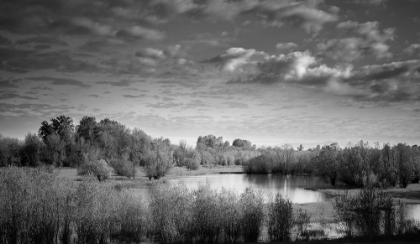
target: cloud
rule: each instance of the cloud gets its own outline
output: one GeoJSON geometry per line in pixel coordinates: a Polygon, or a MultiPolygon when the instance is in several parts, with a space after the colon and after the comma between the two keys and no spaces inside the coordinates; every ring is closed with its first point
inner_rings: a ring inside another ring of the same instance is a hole
{"type": "Polygon", "coordinates": [[[219,67],[226,71],[234,71],[242,67],[247,64],[256,62],[250,59],[257,57],[256,58],[265,56],[265,53],[261,52],[258,52],[254,49],[247,49],[235,47],[227,50],[223,53],[208,60],[203,61],[203,63],[207,63],[214,64],[219,67]]]}
{"type": "Polygon", "coordinates": [[[326,92],[341,96],[344,96],[361,97],[367,96],[371,93],[367,90],[362,88],[354,87],[349,84],[345,83],[342,82],[337,79],[332,78],[327,81],[326,87],[325,85],[324,89],[326,92]]]}
{"type": "Polygon", "coordinates": [[[334,7],[328,7],[320,1],[307,0],[303,1],[292,0],[284,1],[269,1],[247,0],[241,1],[219,0],[204,0],[200,1],[186,0],[152,0],[150,5],[160,7],[156,14],[166,22],[177,16],[183,16],[193,19],[208,19],[218,21],[231,21],[243,15],[250,15],[261,19],[263,23],[273,26],[281,26],[286,25],[297,26],[302,28],[309,33],[318,33],[322,28],[325,23],[338,21],[337,12],[338,8],[334,7]]]}
{"type": "Polygon", "coordinates": [[[18,88],[18,86],[10,80],[0,80],[0,88],[4,89],[9,88],[18,88]]]}
{"type": "MultiPolygon", "coordinates": [[[[412,60],[401,62],[395,62],[379,65],[370,65],[356,68],[352,65],[338,65],[334,67],[329,67],[325,64],[320,63],[309,51],[303,52],[294,52],[287,54],[281,54],[277,56],[267,56],[261,60],[254,63],[256,67],[253,74],[245,76],[238,76],[228,81],[228,83],[249,83],[272,84],[281,83],[315,89],[339,96],[345,96],[362,101],[379,101],[390,102],[413,101],[420,101],[420,87],[417,81],[420,77],[418,70],[420,67],[420,60],[412,60]]],[[[229,58],[223,59],[221,54],[217,60],[229,67],[229,58]]]]}
{"type": "Polygon", "coordinates": [[[388,0],[350,0],[346,2],[348,3],[357,4],[370,5],[375,7],[380,6],[381,6],[385,5],[388,0]]]}
{"type": "Polygon", "coordinates": [[[57,46],[66,47],[69,45],[64,41],[54,38],[43,36],[37,36],[35,37],[18,40],[16,43],[20,45],[37,44],[41,44],[57,46]]]}
{"type": "Polygon", "coordinates": [[[193,45],[205,45],[215,47],[226,47],[231,46],[233,42],[237,40],[235,37],[231,36],[223,35],[219,35],[211,33],[198,33],[200,34],[195,34],[190,36],[185,40],[181,41],[185,44],[190,46],[193,45]]]}
{"type": "Polygon", "coordinates": [[[66,33],[71,34],[93,34],[101,36],[112,36],[114,35],[114,31],[111,25],[103,24],[96,22],[92,21],[92,20],[85,17],[75,17],[70,20],[71,25],[75,26],[74,27],[66,33]]]}
{"type": "Polygon", "coordinates": [[[408,47],[405,49],[404,48],[404,52],[408,53],[410,55],[414,55],[415,53],[419,53],[420,55],[420,43],[415,43],[413,44],[412,44],[408,47]]]}
{"type": "Polygon", "coordinates": [[[194,9],[199,6],[196,4],[191,0],[152,0],[150,3],[151,6],[161,7],[161,10],[160,15],[162,16],[169,17],[185,13],[194,9]]]}
{"type": "Polygon", "coordinates": [[[156,66],[160,60],[162,60],[166,59],[166,56],[162,50],[160,50],[152,48],[146,48],[135,52],[135,57],[137,57],[139,61],[143,64],[151,66],[156,66]]]}
{"type": "Polygon", "coordinates": [[[121,87],[127,87],[134,83],[134,81],[125,79],[123,79],[117,82],[103,81],[96,82],[96,84],[108,84],[112,86],[121,87]]]}
{"type": "Polygon", "coordinates": [[[141,26],[131,26],[118,31],[116,34],[117,37],[126,38],[142,39],[146,40],[155,41],[159,41],[165,38],[165,33],[157,30],[145,28],[141,26]]]}
{"type": "Polygon", "coordinates": [[[37,100],[37,98],[32,97],[28,96],[24,96],[14,93],[2,93],[4,94],[0,94],[0,100],[5,100],[19,98],[17,99],[32,100],[37,100]]]}
{"type": "Polygon", "coordinates": [[[289,49],[293,49],[297,47],[298,47],[298,45],[292,42],[287,42],[289,43],[279,43],[275,45],[276,49],[280,50],[289,49]]]}
{"type": "Polygon", "coordinates": [[[354,35],[358,35],[356,38],[355,36],[339,39],[331,39],[318,44],[317,47],[321,55],[324,55],[332,59],[337,61],[352,62],[361,59],[367,55],[371,55],[378,59],[385,59],[390,58],[393,56],[389,49],[390,48],[387,42],[393,40],[395,35],[395,28],[390,28],[380,31],[378,22],[371,22],[361,23],[350,21],[338,23],[337,28],[340,30],[345,30],[354,35]]]}
{"type": "Polygon", "coordinates": [[[50,82],[50,84],[54,85],[58,85],[75,86],[83,88],[89,88],[90,86],[78,80],[73,79],[69,78],[63,78],[47,77],[43,76],[45,77],[34,77],[26,78],[26,79],[34,81],[43,81],[50,82]]]}
{"type": "Polygon", "coordinates": [[[61,72],[82,72],[91,73],[103,70],[97,66],[84,61],[73,59],[67,51],[59,51],[43,52],[41,53],[29,50],[20,50],[12,48],[0,48],[0,60],[2,61],[0,64],[0,69],[12,72],[23,73],[33,70],[41,70],[52,69],[61,72]]]}
{"type": "Polygon", "coordinates": [[[257,69],[258,71],[256,75],[248,77],[248,82],[266,83],[264,84],[283,82],[302,79],[306,74],[310,66],[316,63],[316,59],[307,51],[305,52],[295,52],[287,54],[288,55],[281,54],[277,56],[272,56],[265,60],[257,63],[257,69]]]}
{"type": "Polygon", "coordinates": [[[334,22],[338,20],[338,16],[336,14],[337,8],[331,8],[323,10],[319,9],[321,1],[261,1],[253,10],[257,14],[262,17],[263,21],[268,24],[274,26],[278,26],[280,27],[284,25],[298,26],[304,29],[308,33],[317,34],[323,27],[323,25],[329,22],[334,22]]]}
{"type": "Polygon", "coordinates": [[[0,36],[0,46],[8,46],[12,44],[12,42],[7,38],[1,35],[0,36]]]}
{"type": "Polygon", "coordinates": [[[146,96],[143,94],[139,95],[123,95],[123,97],[128,98],[143,98],[146,96]]]}

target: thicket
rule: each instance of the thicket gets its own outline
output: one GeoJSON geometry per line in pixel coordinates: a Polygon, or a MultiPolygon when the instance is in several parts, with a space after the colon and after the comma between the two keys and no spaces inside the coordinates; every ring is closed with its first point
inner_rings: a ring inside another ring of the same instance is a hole
{"type": "Polygon", "coordinates": [[[420,176],[420,148],[417,146],[409,146],[401,143],[392,147],[387,143],[381,148],[376,144],[373,148],[369,144],[361,142],[343,149],[339,148],[337,144],[333,144],[329,146],[324,146],[320,151],[319,155],[313,158],[313,162],[317,173],[330,180],[333,186],[338,180],[350,186],[357,187],[366,187],[370,186],[383,187],[393,187],[398,185],[402,188],[406,188],[409,183],[418,183],[420,176]]]}
{"type": "Polygon", "coordinates": [[[406,218],[404,214],[404,208],[402,204],[399,204],[393,201],[393,199],[382,190],[371,187],[362,188],[356,195],[352,196],[347,193],[336,198],[334,204],[334,208],[336,209],[337,219],[342,225],[343,231],[347,236],[355,236],[353,235],[365,236],[373,238],[383,235],[387,236],[407,233],[420,235],[420,224],[412,220],[406,218]]]}
{"type": "Polygon", "coordinates": [[[5,244],[20,243],[88,243],[137,242],[145,238],[147,229],[147,210],[141,200],[127,192],[118,192],[94,182],[85,181],[78,184],[57,179],[54,174],[41,169],[15,168],[0,169],[0,242],[5,244]]]}

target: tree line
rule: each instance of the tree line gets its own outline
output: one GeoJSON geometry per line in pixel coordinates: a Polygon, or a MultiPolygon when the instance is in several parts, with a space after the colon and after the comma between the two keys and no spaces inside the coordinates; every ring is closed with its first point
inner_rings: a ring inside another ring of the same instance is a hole
{"type": "Polygon", "coordinates": [[[0,166],[25,166],[36,167],[42,165],[49,165],[57,167],[76,167],[80,175],[94,175],[101,181],[109,177],[112,171],[116,174],[132,178],[136,177],[136,169],[140,166],[149,179],[157,179],[163,176],[174,166],[184,166],[193,171],[201,166],[224,165],[241,165],[246,173],[268,173],[321,175],[326,178],[334,185],[339,182],[352,186],[359,187],[370,185],[397,186],[405,187],[410,183],[418,183],[420,176],[420,150],[417,145],[411,146],[404,144],[390,145],[385,143],[382,148],[377,144],[371,146],[367,143],[361,142],[341,148],[335,143],[321,147],[310,148],[305,151],[302,145],[295,149],[289,144],[273,147],[257,147],[247,140],[236,138],[232,143],[214,135],[199,136],[195,146],[189,145],[182,139],[177,146],[166,138],[153,138],[140,129],[130,129],[118,122],[107,118],[99,121],[93,116],[86,116],[80,119],[79,125],[74,126],[72,118],[62,115],[42,122],[37,134],[28,133],[22,141],[14,138],[0,137],[0,166]]]}

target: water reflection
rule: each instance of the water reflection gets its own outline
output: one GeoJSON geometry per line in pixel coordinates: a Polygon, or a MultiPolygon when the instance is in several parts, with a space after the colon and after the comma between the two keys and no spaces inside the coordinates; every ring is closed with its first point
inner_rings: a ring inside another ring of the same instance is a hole
{"type": "Polygon", "coordinates": [[[420,204],[407,204],[405,207],[406,217],[408,218],[412,218],[416,220],[420,221],[420,204]]]}
{"type": "Polygon", "coordinates": [[[312,186],[310,187],[327,185],[329,184],[322,179],[314,176],[295,176],[273,175],[256,175],[234,174],[219,174],[215,175],[190,176],[179,179],[170,180],[170,184],[177,184],[182,181],[188,189],[197,189],[199,184],[206,184],[206,181],[210,183],[212,189],[219,190],[223,188],[232,189],[240,194],[248,187],[253,187],[258,190],[261,190],[265,196],[275,196],[278,192],[284,197],[289,199],[294,203],[300,203],[321,202],[326,200],[326,197],[324,193],[303,189],[307,186],[312,186]]]}

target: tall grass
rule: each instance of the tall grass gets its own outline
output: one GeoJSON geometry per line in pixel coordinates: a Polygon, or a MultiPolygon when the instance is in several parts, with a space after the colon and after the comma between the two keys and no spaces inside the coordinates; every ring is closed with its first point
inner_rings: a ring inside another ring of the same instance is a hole
{"type": "Polygon", "coordinates": [[[209,184],[199,186],[197,190],[188,190],[184,185],[170,186],[163,184],[157,184],[153,187],[152,194],[152,198],[150,206],[152,225],[151,235],[153,240],[165,243],[177,242],[184,243],[231,243],[243,241],[257,241],[260,235],[264,218],[263,207],[263,199],[262,195],[251,188],[247,189],[244,193],[239,196],[234,192],[229,190],[224,189],[219,192],[211,189],[209,184]]]}
{"type": "Polygon", "coordinates": [[[285,241],[290,240],[291,231],[293,227],[293,210],[291,201],[283,198],[278,192],[273,201],[269,203],[268,212],[268,236],[270,241],[285,241]]]}
{"type": "MultiPolygon", "coordinates": [[[[309,239],[308,226],[311,218],[306,212],[300,211],[294,217],[291,201],[282,198],[279,194],[267,204],[263,204],[263,196],[252,188],[248,188],[241,194],[225,189],[221,191],[212,190],[209,184],[201,185],[195,190],[189,190],[183,185],[172,186],[162,183],[153,185],[150,202],[148,204],[128,190],[118,190],[93,180],[83,181],[79,183],[64,181],[51,172],[43,169],[7,168],[0,170],[0,244],[30,243],[77,244],[92,243],[138,243],[144,241],[167,243],[222,243],[255,242],[261,239],[263,229],[267,229],[269,241],[290,241],[294,227],[297,232],[297,239],[309,239]]],[[[418,235],[418,225],[404,218],[403,210],[381,191],[374,189],[365,189],[355,196],[348,195],[337,198],[335,205],[339,221],[346,223],[347,233],[367,236],[392,235],[408,233],[418,235]]]]}
{"type": "Polygon", "coordinates": [[[118,240],[138,241],[145,237],[145,212],[145,206],[138,200],[134,200],[129,192],[118,192],[108,187],[102,186],[94,182],[85,182],[75,185],[71,182],[59,181],[54,174],[38,169],[27,169],[9,168],[0,170],[0,243],[8,244],[15,243],[108,243],[118,240]]]}

